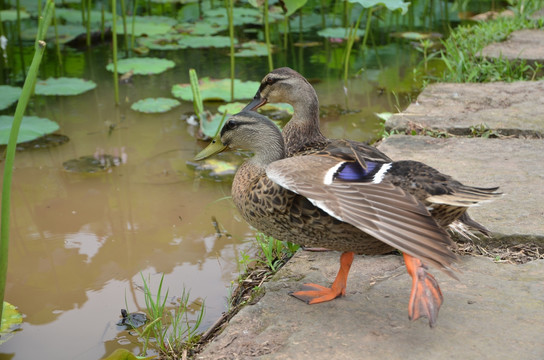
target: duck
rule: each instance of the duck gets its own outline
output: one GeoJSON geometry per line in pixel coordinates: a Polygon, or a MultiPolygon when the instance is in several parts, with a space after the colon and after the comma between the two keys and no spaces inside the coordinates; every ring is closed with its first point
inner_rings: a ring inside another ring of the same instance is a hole
{"type": "MultiPolygon", "coordinates": [[[[284,127],[282,133],[285,140],[287,151],[287,156],[295,156],[310,151],[327,148],[334,148],[338,143],[341,147],[347,143],[353,150],[351,156],[359,161],[364,168],[366,161],[392,161],[388,156],[373,146],[356,141],[340,139],[331,139],[324,136],[321,131],[319,121],[319,101],[316,91],[306,78],[296,71],[288,67],[282,67],[272,71],[263,78],[257,91],[251,102],[243,110],[256,110],[268,103],[287,103],[293,107],[294,112],[290,120],[284,127]]],[[[442,226],[447,226],[450,231],[466,238],[470,238],[474,236],[472,232],[476,231],[487,237],[491,237],[491,233],[486,227],[472,219],[466,210],[470,207],[475,206],[482,202],[491,201],[502,196],[497,187],[485,188],[467,187],[447,176],[419,162],[413,161],[395,161],[396,178],[392,179],[398,186],[402,186],[423,201],[430,207],[435,218],[442,226]],[[459,198],[459,196],[469,196],[469,199],[459,198]]]]}
{"type": "MultiPolygon", "coordinates": [[[[282,131],[287,157],[304,156],[308,154],[325,153],[338,159],[339,163],[340,177],[352,177],[358,180],[358,176],[376,171],[383,177],[381,184],[386,182],[410,194],[423,204],[436,223],[442,228],[466,238],[475,237],[474,232],[478,232],[487,237],[493,235],[486,227],[472,219],[467,212],[468,208],[496,199],[502,196],[497,187],[484,188],[465,185],[449,176],[423,163],[409,160],[394,161],[385,154],[371,145],[347,139],[331,139],[324,136],[319,126],[319,102],[315,88],[300,74],[287,66],[273,70],[264,77],[252,101],[242,111],[253,111],[268,103],[289,103],[294,109],[293,115],[282,131]],[[354,165],[357,170],[349,171],[354,165]]],[[[426,276],[424,281],[415,281],[419,273],[428,273],[425,262],[444,271],[444,263],[437,263],[421,256],[414,256],[414,252],[402,250],[408,271],[413,279],[411,299],[409,305],[409,318],[414,320],[421,316],[428,316],[431,327],[435,321],[441,302],[441,295],[438,286],[434,287],[430,276],[426,276]],[[419,294],[429,289],[437,295],[429,299],[421,298],[419,294]],[[428,285],[428,289],[422,288],[428,285]]],[[[341,254],[341,267],[350,268],[342,260],[350,256],[341,254]]],[[[300,292],[300,299],[306,301],[308,298],[304,292],[300,292]]],[[[321,289],[322,293],[329,290],[321,289]]],[[[316,297],[321,296],[315,292],[316,297]]]]}
{"type": "Polygon", "coordinates": [[[399,171],[391,161],[365,159],[364,166],[359,159],[353,157],[353,148],[349,142],[311,151],[289,157],[285,139],[277,125],[266,117],[253,111],[245,110],[230,117],[214,140],[196,156],[194,160],[201,160],[229,148],[249,150],[254,154],[238,168],[231,186],[232,199],[243,218],[256,229],[279,240],[315,247],[321,247],[341,252],[339,273],[330,287],[312,283],[304,284],[301,289],[289,294],[309,304],[323,303],[345,295],[348,274],[355,254],[377,255],[390,253],[396,249],[401,251],[412,282],[408,313],[411,320],[427,317],[432,328],[435,324],[444,297],[437,282],[426,265],[434,266],[455,278],[457,256],[452,250],[454,243],[448,234],[432,215],[425,204],[408,191],[390,181],[396,175],[387,175],[399,171]]]}

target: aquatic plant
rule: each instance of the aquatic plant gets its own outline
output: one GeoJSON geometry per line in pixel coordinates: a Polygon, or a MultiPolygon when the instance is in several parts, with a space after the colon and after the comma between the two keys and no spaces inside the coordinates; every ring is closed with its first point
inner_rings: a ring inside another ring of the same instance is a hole
{"type": "Polygon", "coordinates": [[[163,286],[164,274],[162,274],[156,294],[152,293],[147,282],[142,274],[141,277],[143,282],[146,311],[150,320],[143,330],[136,329],[144,342],[142,353],[146,354],[148,348],[152,347],[167,359],[173,358],[177,358],[177,354],[181,353],[183,349],[189,348],[197,342],[199,338],[198,330],[202,321],[205,311],[205,301],[200,303],[196,318],[192,321],[189,320],[188,311],[190,306],[189,301],[190,293],[183,290],[182,294],[177,300],[177,305],[172,309],[168,309],[167,305],[167,301],[169,293],[168,288],[163,294],[163,286]],[[155,341],[150,341],[151,337],[155,341]]]}
{"type": "MultiPolygon", "coordinates": [[[[9,225],[10,221],[11,186],[16,145],[20,127],[24,114],[38,75],[39,66],[45,51],[46,44],[44,40],[45,34],[51,22],[54,11],[54,0],[48,0],[38,29],[38,33],[35,43],[35,53],[26,78],[24,83],[22,92],[15,113],[6,152],[3,180],[0,223],[0,303],[3,304],[4,298],[8,260],[9,241],[10,231],[9,225]]],[[[2,320],[3,306],[0,306],[0,325],[2,320]]]]}

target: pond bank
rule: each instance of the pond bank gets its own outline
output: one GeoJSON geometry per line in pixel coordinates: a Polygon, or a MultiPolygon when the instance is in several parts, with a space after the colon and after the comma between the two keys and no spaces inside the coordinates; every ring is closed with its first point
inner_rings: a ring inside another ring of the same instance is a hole
{"type": "MultiPolygon", "coordinates": [[[[351,269],[346,296],[327,303],[309,306],[287,294],[307,282],[330,284],[337,273],[339,256],[337,252],[315,253],[300,251],[264,286],[265,294],[257,303],[247,306],[232,318],[228,326],[195,358],[200,359],[303,359],[358,358],[373,359],[456,359],[479,358],[510,359],[514,358],[539,359],[544,358],[544,345],[541,334],[544,330],[544,260],[535,260],[521,265],[493,261],[491,257],[462,256],[459,265],[461,271],[458,282],[437,271],[433,271],[443,291],[444,301],[436,327],[430,330],[425,318],[411,323],[406,317],[411,283],[400,256],[357,256],[351,269]]],[[[410,122],[436,131],[455,128],[461,133],[469,133],[483,122],[500,138],[434,137],[396,135],[385,140],[379,148],[395,160],[410,159],[422,161],[468,185],[481,186],[500,186],[505,195],[500,199],[470,210],[471,216],[493,232],[493,239],[478,239],[474,241],[474,248],[489,248],[491,256],[497,259],[510,257],[492,250],[503,249],[505,253],[532,248],[538,258],[544,247],[544,228],[542,224],[544,196],[544,120],[544,82],[505,84],[438,84],[428,87],[407,111],[392,118],[390,125],[400,127],[408,113],[410,122]],[[483,120],[483,114],[489,114],[489,120],[483,120]],[[424,123],[431,120],[441,120],[435,123],[424,123]]],[[[528,259],[513,256],[514,260],[522,262],[528,259]]]]}

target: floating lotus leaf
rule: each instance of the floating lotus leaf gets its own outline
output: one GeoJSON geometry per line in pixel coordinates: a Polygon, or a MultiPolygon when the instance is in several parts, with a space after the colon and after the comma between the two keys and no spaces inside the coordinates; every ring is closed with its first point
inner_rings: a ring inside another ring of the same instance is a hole
{"type": "Polygon", "coordinates": [[[234,175],[237,169],[237,165],[232,163],[215,158],[209,158],[202,161],[194,163],[189,162],[188,165],[192,165],[196,171],[200,171],[208,173],[208,176],[215,177],[231,176],[234,175]]]}
{"type": "Polygon", "coordinates": [[[370,8],[379,5],[384,5],[388,10],[392,11],[401,10],[402,14],[406,13],[408,9],[409,3],[406,3],[401,0],[386,0],[388,1],[380,0],[348,0],[349,2],[362,5],[365,8],[370,8]]]}
{"type": "MultiPolygon", "coordinates": [[[[184,47],[195,48],[203,48],[214,47],[218,48],[223,47],[230,47],[230,38],[226,36],[219,36],[185,36],[179,40],[179,44],[184,47]]],[[[234,43],[236,44],[238,40],[234,39],[234,43]]]]}
{"type": "MultiPolygon", "coordinates": [[[[208,77],[199,79],[199,86],[202,100],[214,100],[231,101],[230,94],[230,79],[215,80],[208,77]]],[[[240,100],[253,98],[260,84],[259,82],[249,81],[244,82],[238,79],[234,79],[234,98],[240,100]]],[[[187,101],[193,101],[193,96],[190,84],[175,84],[172,89],[172,94],[177,97],[187,101]]]]}
{"type": "Polygon", "coordinates": [[[395,37],[402,38],[409,40],[414,40],[416,41],[428,39],[438,39],[442,37],[442,34],[438,33],[430,33],[408,32],[403,32],[401,33],[393,33],[389,36],[395,37]]]}
{"type": "MultiPolygon", "coordinates": [[[[75,24],[83,24],[81,14],[81,10],[72,9],[66,8],[56,8],[55,13],[56,17],[68,23],[75,24]]],[[[100,25],[102,20],[102,12],[95,10],[91,10],[91,25],[96,26],[100,25]]],[[[112,21],[112,14],[109,12],[104,12],[104,17],[105,21],[112,21]]]]}
{"type": "Polygon", "coordinates": [[[186,48],[186,46],[179,44],[179,40],[185,36],[181,34],[164,34],[162,35],[158,35],[147,37],[141,37],[137,40],[140,45],[148,48],[154,50],[177,50],[186,48]]]}
{"type": "Polygon", "coordinates": [[[13,336],[15,331],[19,329],[20,325],[22,322],[22,316],[15,306],[7,302],[3,302],[3,309],[1,325],[0,330],[0,345],[7,341],[13,336]]]}
{"type": "MultiPolygon", "coordinates": [[[[17,19],[17,11],[15,10],[1,10],[0,13],[0,17],[2,22],[7,21],[16,21],[17,19]]],[[[22,10],[20,10],[20,18],[21,20],[30,18],[30,16],[26,11],[22,10]]]]}
{"type": "Polygon", "coordinates": [[[128,350],[126,349],[119,348],[114,351],[107,357],[102,360],[135,360],[142,359],[144,360],[151,359],[155,358],[155,356],[145,357],[140,357],[135,355],[128,350]]]}
{"type": "MultiPolygon", "coordinates": [[[[326,28],[317,32],[318,35],[322,37],[330,38],[334,38],[347,39],[349,34],[350,28],[337,27],[335,28],[326,28]]],[[[361,29],[357,29],[356,34],[356,36],[363,36],[365,31],[361,29]]]]}
{"type": "Polygon", "coordinates": [[[240,57],[266,56],[268,55],[268,49],[266,43],[259,42],[253,41],[249,41],[251,42],[244,43],[235,54],[235,56],[240,57]]]}
{"type": "Polygon", "coordinates": [[[218,107],[218,111],[219,113],[223,113],[227,112],[229,114],[235,114],[241,111],[247,105],[246,103],[236,102],[232,102],[220,106],[218,107]]]}
{"type": "MultiPolygon", "coordinates": [[[[134,23],[134,36],[140,36],[145,35],[150,36],[168,33],[172,28],[172,24],[163,22],[151,22],[148,20],[143,20],[137,17],[134,23]]],[[[119,19],[117,23],[117,34],[124,34],[124,29],[122,19],[119,19]]],[[[132,20],[127,23],[127,31],[131,36],[132,32],[132,20]]]]}
{"type": "Polygon", "coordinates": [[[215,23],[203,21],[200,21],[195,23],[185,23],[179,24],[175,26],[175,30],[179,32],[186,33],[193,35],[214,35],[218,33],[227,29],[227,24],[220,25],[215,23]]]}
{"type": "Polygon", "coordinates": [[[50,78],[46,80],[38,80],[36,84],[35,91],[36,95],[59,95],[61,96],[78,95],[93,89],[97,86],[93,81],[76,78],[67,78],[63,77],[61,78],[50,78]]]}
{"type": "MultiPolygon", "coordinates": [[[[58,25],[57,27],[58,29],[59,43],[62,44],[68,43],[80,35],[86,34],[86,28],[80,25],[58,25]]],[[[21,32],[21,38],[26,41],[35,41],[37,33],[37,27],[32,27],[25,30],[21,32]]],[[[55,28],[52,26],[50,26],[46,34],[45,41],[48,42],[54,43],[55,39],[55,28]]]]}
{"type": "Polygon", "coordinates": [[[131,109],[137,111],[145,113],[163,113],[168,111],[180,105],[180,102],[174,99],[166,98],[147,98],[138,101],[132,104],[131,109]]]}
{"type": "MultiPolygon", "coordinates": [[[[117,69],[119,73],[126,73],[133,70],[134,74],[143,75],[159,74],[175,66],[174,62],[170,60],[157,58],[126,58],[118,61],[117,65],[117,69]]],[[[107,65],[106,69],[113,72],[113,64],[111,63],[107,65]]]]}
{"type": "MultiPolygon", "coordinates": [[[[233,8],[233,21],[234,25],[254,24],[259,22],[259,19],[261,15],[259,9],[243,8],[233,8]]],[[[226,12],[224,8],[216,8],[205,11],[205,16],[206,20],[215,23],[219,25],[228,26],[228,20],[226,12]]]]}
{"type": "Polygon", "coordinates": [[[63,163],[63,167],[66,171],[70,172],[79,173],[94,173],[101,172],[105,171],[109,169],[113,166],[119,166],[122,162],[120,158],[118,157],[106,154],[85,156],[75,159],[68,160],[63,163]]]}
{"type": "MultiPolygon", "coordinates": [[[[34,116],[25,116],[22,121],[18,136],[17,143],[27,142],[38,138],[42,136],[56,131],[59,129],[59,125],[55,122],[45,118],[41,118],[34,116]]],[[[0,144],[7,145],[13,122],[13,117],[11,116],[2,115],[0,118],[0,144]]]]}
{"type": "MultiPolygon", "coordinates": [[[[200,129],[201,133],[208,137],[212,138],[216,135],[223,120],[224,114],[217,114],[211,115],[210,113],[206,113],[209,115],[204,118],[200,120],[200,129]]],[[[229,118],[226,116],[225,122],[229,118]]]]}
{"type": "Polygon", "coordinates": [[[2,94],[2,96],[0,96],[0,110],[6,109],[18,100],[22,92],[22,88],[9,86],[7,85],[0,85],[0,94],[2,94]]]}
{"type": "MultiPolygon", "coordinates": [[[[290,115],[294,113],[293,107],[291,105],[283,103],[271,104],[273,103],[268,103],[258,109],[264,112],[277,111],[283,111],[290,115]]],[[[218,107],[218,112],[221,113],[235,114],[243,110],[247,103],[235,102],[225,104],[218,107]]]]}
{"type": "Polygon", "coordinates": [[[16,151],[21,151],[41,149],[52,148],[66,143],[70,140],[67,136],[60,134],[47,134],[34,140],[18,144],[17,143],[16,151]]]}

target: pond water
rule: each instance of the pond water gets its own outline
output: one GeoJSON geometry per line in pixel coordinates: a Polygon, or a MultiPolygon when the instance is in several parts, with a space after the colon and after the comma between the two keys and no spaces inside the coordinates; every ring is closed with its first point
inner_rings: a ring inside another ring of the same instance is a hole
{"type": "MultiPolygon", "coordinates": [[[[242,220],[229,198],[231,178],[220,180],[207,178],[187,164],[206,144],[192,136],[197,129],[182,118],[182,114],[193,111],[193,104],[186,102],[166,114],[146,115],[130,110],[132,102],[148,97],[171,97],[171,85],[188,82],[188,68],[195,68],[200,76],[229,77],[227,50],[187,50],[171,52],[153,52],[149,55],[174,60],[177,67],[157,76],[134,76],[132,83],[121,85],[121,105],[114,106],[112,75],[104,69],[111,54],[108,44],[81,51],[63,50],[66,75],[94,80],[99,86],[94,90],[74,97],[35,97],[26,114],[46,117],[61,124],[59,133],[69,136],[69,143],[49,149],[17,152],[12,193],[12,224],[6,300],[16,305],[25,316],[21,331],[0,347],[0,359],[98,359],[122,347],[137,353],[141,344],[134,335],[116,326],[122,308],[134,311],[145,309],[142,275],[155,292],[164,273],[164,287],[169,289],[168,304],[175,304],[184,289],[190,291],[191,315],[195,316],[201,304],[205,301],[205,315],[201,327],[202,332],[225,311],[230,285],[239,275],[238,262],[242,250],[253,254],[254,231],[242,220]],[[125,163],[106,172],[86,175],[64,172],[62,162],[82,156],[102,153],[122,156],[125,163]]],[[[326,135],[363,141],[375,138],[380,123],[374,113],[399,111],[414,97],[418,88],[413,70],[422,58],[405,41],[378,47],[370,53],[361,74],[349,81],[347,99],[338,71],[330,68],[329,62],[317,60],[327,56],[340,56],[342,47],[328,46],[329,55],[323,47],[298,48],[292,53],[275,55],[276,66],[291,66],[314,81],[323,109],[322,127],[326,135]]],[[[239,79],[259,81],[268,71],[266,57],[237,59],[236,74],[239,79]]],[[[48,51],[41,78],[55,75],[54,52],[48,51]]],[[[223,159],[239,159],[238,154],[220,154],[223,159]]],[[[356,50],[356,60],[362,65],[361,54],[356,50]]],[[[210,109],[219,105],[206,103],[210,109]]],[[[13,108],[2,113],[13,114],[13,108]]]]}

